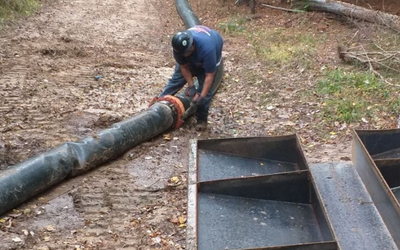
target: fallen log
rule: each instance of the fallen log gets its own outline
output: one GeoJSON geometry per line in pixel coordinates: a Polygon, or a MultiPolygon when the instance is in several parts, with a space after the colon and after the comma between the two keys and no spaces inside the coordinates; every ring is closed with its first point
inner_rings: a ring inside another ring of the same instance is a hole
{"type": "Polygon", "coordinates": [[[381,25],[386,26],[392,29],[400,32],[400,17],[398,16],[379,11],[368,9],[358,6],[351,4],[338,1],[329,0],[325,1],[323,0],[321,1],[301,1],[296,3],[295,5],[297,8],[302,9],[309,11],[316,11],[332,13],[338,15],[345,16],[349,18],[353,18],[364,21],[381,25]]]}

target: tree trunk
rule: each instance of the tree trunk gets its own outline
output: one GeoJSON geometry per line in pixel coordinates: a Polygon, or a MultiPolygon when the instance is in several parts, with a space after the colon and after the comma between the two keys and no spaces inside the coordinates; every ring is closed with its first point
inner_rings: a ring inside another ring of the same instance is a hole
{"type": "Polygon", "coordinates": [[[251,14],[255,14],[256,10],[255,12],[256,3],[256,0],[250,0],[250,4],[251,14]]]}
{"type": "Polygon", "coordinates": [[[303,1],[296,3],[296,6],[312,11],[317,11],[333,13],[338,15],[342,15],[344,16],[382,25],[389,27],[397,31],[400,31],[400,17],[379,11],[372,10],[361,7],[347,3],[342,2],[338,1],[328,0],[326,1],[303,1]]]}

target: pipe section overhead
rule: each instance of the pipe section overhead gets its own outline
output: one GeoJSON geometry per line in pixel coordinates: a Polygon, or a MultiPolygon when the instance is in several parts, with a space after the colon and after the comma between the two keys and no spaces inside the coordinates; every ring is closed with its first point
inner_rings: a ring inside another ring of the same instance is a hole
{"type": "Polygon", "coordinates": [[[186,28],[190,28],[197,25],[200,25],[201,23],[200,21],[194,13],[189,4],[187,0],[175,0],[175,3],[177,11],[180,16],[185,24],[186,28]]]}

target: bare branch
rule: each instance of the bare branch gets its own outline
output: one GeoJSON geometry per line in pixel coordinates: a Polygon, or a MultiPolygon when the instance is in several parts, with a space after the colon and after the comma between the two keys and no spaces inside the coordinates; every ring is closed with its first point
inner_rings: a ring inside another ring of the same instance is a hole
{"type": "Polygon", "coordinates": [[[369,70],[383,81],[389,85],[393,86],[400,87],[400,84],[394,84],[389,81],[382,76],[374,67],[374,65],[388,69],[394,72],[400,73],[400,70],[395,68],[391,67],[391,63],[396,62],[396,65],[400,65],[398,57],[400,55],[400,51],[395,51],[391,53],[388,53],[384,51],[380,52],[381,51],[375,52],[377,51],[370,52],[366,51],[363,45],[358,46],[362,49],[362,52],[357,52],[349,51],[349,49],[345,49],[341,47],[338,48],[339,56],[342,60],[347,61],[351,61],[351,60],[360,62],[369,66],[369,70]],[[383,63],[388,61],[390,63],[383,63]]]}
{"type": "Polygon", "coordinates": [[[347,46],[352,42],[359,32],[359,30],[358,29],[350,40],[351,41],[347,41],[349,42],[345,45],[347,46]]]}
{"type": "Polygon", "coordinates": [[[266,4],[260,4],[263,6],[270,8],[284,11],[291,12],[306,12],[302,10],[293,9],[290,9],[278,7],[266,4]]]}

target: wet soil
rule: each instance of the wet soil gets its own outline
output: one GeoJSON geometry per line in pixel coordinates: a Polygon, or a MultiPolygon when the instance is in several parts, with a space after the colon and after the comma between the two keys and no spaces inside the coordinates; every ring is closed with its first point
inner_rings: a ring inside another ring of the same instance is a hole
{"type": "MultiPolygon", "coordinates": [[[[351,136],[332,137],[329,141],[314,135],[312,121],[307,114],[312,103],[303,104],[295,98],[297,93],[313,85],[316,73],[311,71],[303,73],[297,68],[274,69],[274,74],[267,73],[272,69],[262,68],[259,62],[246,60],[246,44],[238,37],[226,35],[224,49],[226,77],[211,108],[209,130],[203,133],[195,132],[191,120],[179,129],[157,137],[131,150],[117,160],[76,178],[68,180],[43,193],[0,218],[0,249],[180,249],[185,246],[186,184],[190,139],[198,139],[273,135],[297,133],[305,146],[304,151],[309,162],[349,161],[351,154],[351,136]],[[278,93],[272,109],[258,109],[253,100],[259,100],[260,93],[272,90],[278,93]],[[264,76],[265,86],[255,85],[248,71],[255,71],[264,76]],[[291,117],[297,117],[298,122],[293,123],[291,117]]],[[[146,109],[150,100],[159,93],[172,73],[174,64],[169,45],[171,35],[185,27],[175,11],[174,1],[138,0],[68,1],[46,2],[43,9],[31,17],[11,23],[0,29],[0,171],[65,142],[81,139],[146,109]]],[[[309,13],[304,16],[313,24],[307,32],[325,32],[331,37],[321,56],[321,63],[339,64],[336,52],[338,37],[355,33],[352,27],[323,13],[309,13]]],[[[232,2],[194,0],[190,3],[203,24],[218,29],[219,22],[233,13],[249,13],[247,6],[235,7],[232,2]]],[[[273,28],[293,25],[302,21],[278,10],[259,8],[255,24],[273,28]]]]}

